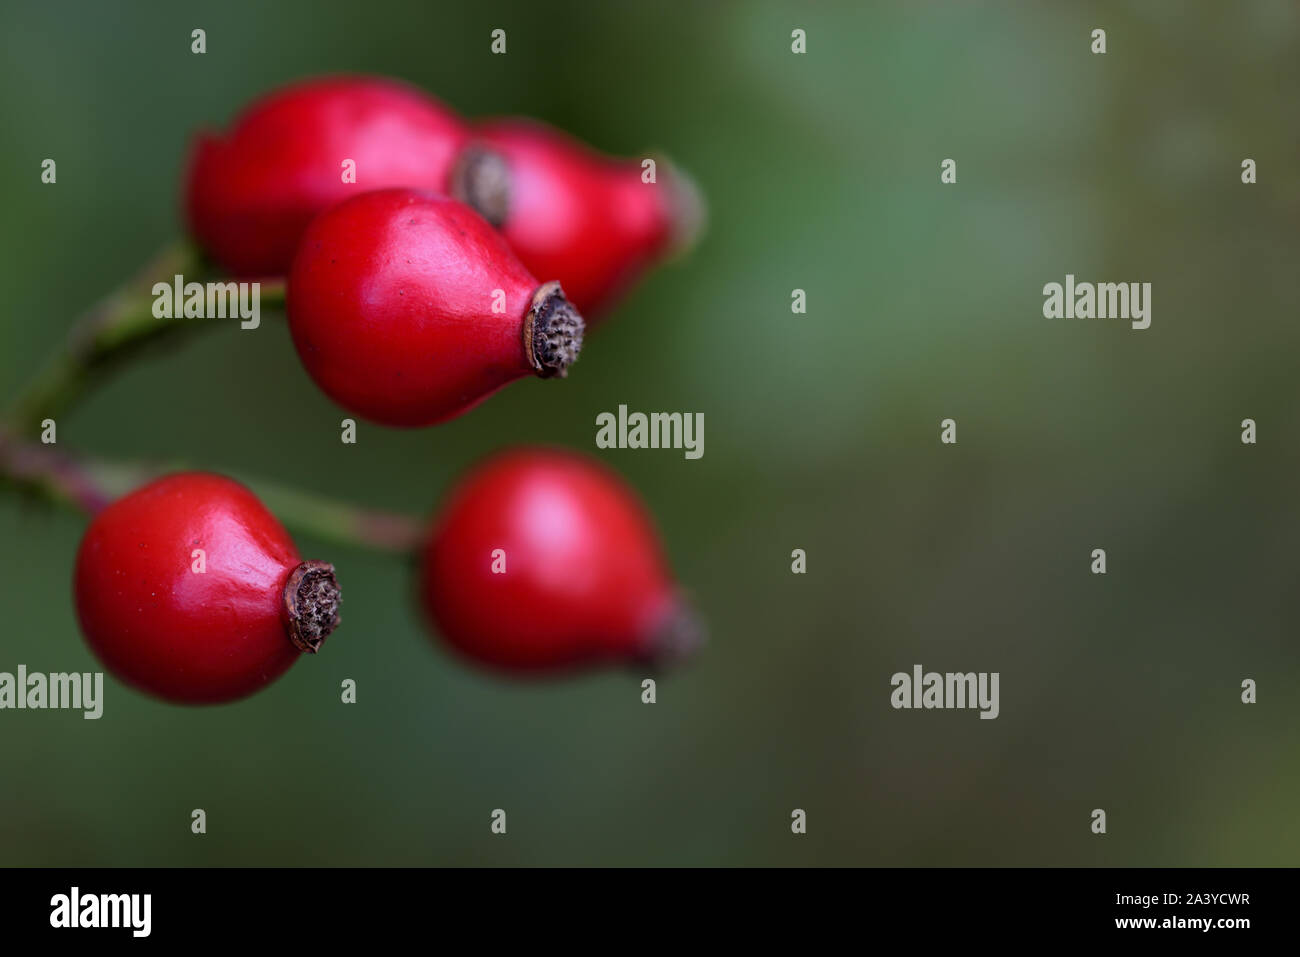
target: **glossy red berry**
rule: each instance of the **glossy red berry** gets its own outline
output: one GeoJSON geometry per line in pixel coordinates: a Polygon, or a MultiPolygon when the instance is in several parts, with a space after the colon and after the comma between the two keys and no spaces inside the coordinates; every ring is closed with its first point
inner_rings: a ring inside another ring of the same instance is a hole
{"type": "Polygon", "coordinates": [[[539,283],[519,262],[499,235],[467,205],[438,195],[408,190],[387,190],[363,194],[327,210],[309,226],[292,267],[287,287],[287,307],[293,339],[306,369],[318,385],[345,409],[375,422],[397,426],[428,426],[461,414],[509,382],[527,375],[563,376],[580,351],[584,323],[555,282],[539,283]]]}
{"type": "Polygon", "coordinates": [[[492,192],[503,196],[505,205],[496,211],[503,234],[523,263],[535,274],[558,278],[570,299],[591,321],[645,270],[672,250],[686,247],[696,238],[703,216],[703,206],[693,182],[660,158],[654,183],[643,182],[642,160],[609,158],[547,126],[527,120],[507,119],[484,123],[475,129],[477,138],[502,156],[506,166],[492,192]]]}
{"type": "Polygon", "coordinates": [[[452,111],[417,89],[386,79],[342,76],[310,80],[277,90],[251,104],[224,135],[199,135],[187,175],[186,199],[191,230],[202,246],[226,269],[243,276],[284,275],[291,263],[298,239],[314,216],[335,203],[363,191],[399,186],[461,192],[469,202],[499,205],[490,193],[479,197],[474,176],[481,159],[456,177],[456,162],[468,135],[464,124],[452,111]],[[345,160],[355,163],[355,183],[343,182],[345,160]]]}
{"type": "Polygon", "coordinates": [[[637,497],[618,476],[597,462],[563,451],[525,449],[502,454],[477,467],[456,486],[435,518],[422,557],[419,585],[422,601],[438,633],[464,656],[497,668],[521,672],[572,668],[616,661],[660,662],[684,655],[698,645],[702,636],[698,623],[677,590],[653,525],[637,497]]]}
{"type": "Polygon", "coordinates": [[[279,677],[304,652],[315,652],[338,623],[339,590],[330,564],[301,561],[287,532],[248,489],[230,479],[206,473],[178,473],[155,481],[110,504],[93,519],[82,540],[74,570],[74,596],[80,623],[88,643],[108,669],[125,682],[164,699],[181,703],[216,703],[244,697],[279,677]]]}

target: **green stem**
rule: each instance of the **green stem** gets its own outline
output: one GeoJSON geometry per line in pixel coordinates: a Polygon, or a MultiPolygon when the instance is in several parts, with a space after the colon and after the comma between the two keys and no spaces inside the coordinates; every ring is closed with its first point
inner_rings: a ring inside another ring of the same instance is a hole
{"type": "MultiPolygon", "coordinates": [[[[163,250],[134,278],[103,299],[74,325],[63,349],[42,368],[8,412],[0,429],[0,479],[46,500],[92,514],[130,490],[179,467],[76,459],[57,453],[52,447],[25,440],[39,434],[44,419],[56,417],[75,403],[110,370],[137,353],[142,346],[163,340],[173,341],[214,323],[193,319],[155,317],[153,284],[181,275],[188,282],[206,282],[218,277],[191,243],[180,241],[163,250]]],[[[288,526],[324,541],[394,552],[408,552],[419,544],[423,531],[420,521],[408,516],[359,508],[285,486],[233,475],[249,487],[288,526]]],[[[284,304],[284,284],[280,280],[260,283],[260,304],[275,306],[284,304]]]]}
{"type": "MultiPolygon", "coordinates": [[[[177,465],[162,466],[133,463],[119,463],[64,456],[48,446],[23,442],[0,432],[0,478],[47,501],[93,515],[116,498],[163,474],[185,468],[177,465]]],[[[239,475],[231,475],[249,487],[286,526],[325,542],[407,554],[419,545],[423,537],[423,525],[416,517],[360,508],[281,485],[239,475]]]]}
{"type": "MultiPolygon", "coordinates": [[[[112,369],[138,352],[141,347],[165,339],[177,339],[215,323],[193,319],[155,317],[153,285],[161,280],[170,284],[175,275],[184,275],[186,282],[204,282],[216,278],[211,267],[188,241],[179,241],[161,251],[137,276],[99,302],[72,327],[63,349],[42,367],[4,417],[10,430],[29,437],[39,433],[43,420],[56,417],[69,408],[112,369]]],[[[283,282],[262,283],[261,303],[272,305],[283,304],[283,282]]]]}
{"type": "Polygon", "coordinates": [[[253,490],[267,507],[289,527],[304,532],[319,540],[349,546],[358,546],[378,551],[408,553],[417,548],[425,537],[424,523],[419,519],[405,514],[361,508],[291,487],[236,473],[227,473],[253,490]]]}

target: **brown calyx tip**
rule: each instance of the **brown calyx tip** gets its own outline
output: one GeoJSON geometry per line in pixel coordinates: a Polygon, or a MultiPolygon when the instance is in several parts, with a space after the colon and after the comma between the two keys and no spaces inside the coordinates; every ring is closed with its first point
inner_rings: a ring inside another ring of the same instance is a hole
{"type": "Polygon", "coordinates": [[[534,295],[524,326],[525,350],[537,374],[542,378],[565,377],[569,366],[577,359],[582,345],[585,328],[584,321],[576,309],[566,298],[558,282],[552,281],[542,285],[534,295]]]}
{"type": "Polygon", "coordinates": [[[339,609],[341,592],[331,564],[315,561],[307,561],[298,565],[290,574],[283,591],[283,612],[285,624],[291,641],[303,652],[316,653],[324,641],[340,623],[339,609]]]}
{"type": "Polygon", "coordinates": [[[462,150],[454,166],[450,177],[449,190],[452,197],[471,206],[494,227],[502,226],[508,216],[510,196],[510,171],[505,156],[483,144],[471,144],[462,150]]]}
{"type": "Polygon", "coordinates": [[[642,663],[655,668],[671,667],[680,664],[694,655],[707,642],[707,629],[691,603],[679,595],[658,626],[651,634],[642,657],[642,663]]]}

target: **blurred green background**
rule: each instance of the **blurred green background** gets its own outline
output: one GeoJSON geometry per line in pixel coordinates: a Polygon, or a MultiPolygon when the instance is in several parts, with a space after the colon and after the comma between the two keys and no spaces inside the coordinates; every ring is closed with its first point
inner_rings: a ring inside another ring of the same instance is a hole
{"type": "MultiPolygon", "coordinates": [[[[455,423],[415,433],[362,425],[357,446],[338,442],[339,411],[310,385],[278,320],[248,334],[228,326],[132,365],[59,422],[59,446],[113,457],[182,458],[384,508],[427,513],[457,472],[510,443],[551,442],[599,454],[638,487],[658,519],[678,574],[710,620],[713,641],[694,664],[660,681],[658,705],[641,705],[638,673],[520,684],[468,669],[430,643],[411,605],[404,562],[297,538],[304,554],[332,559],[345,586],[345,624],[323,653],[245,703],[201,710],[157,704],[106,678],[105,717],[94,723],[73,712],[0,711],[0,865],[981,864],[1271,865],[1300,863],[1300,646],[1297,642],[1300,430],[1298,297],[1300,13],[1289,0],[1093,4],[715,3],[37,3],[24,0],[0,11],[0,179],[6,184],[0,259],[0,393],[7,402],[80,312],[178,234],[178,178],[191,132],[227,121],[248,99],[305,74],[364,70],[414,81],[467,115],[533,114],[615,154],[661,149],[698,177],[711,207],[711,229],[693,256],[650,275],[590,343],[566,383],[520,382],[455,423]],[[890,709],[890,675],[918,663],[938,671],[1000,671],[1002,715],[890,709]],[[1043,319],[1041,286],[1070,272],[1081,280],[1153,282],[1153,325],[1043,319]],[[595,415],[618,407],[705,413],[705,455],[594,449],[595,415]],[[1109,575],[1088,573],[1092,548],[1108,549],[1109,575]],[[942,418],[958,420],[958,446],[939,444],[942,418]],[[1259,445],[1240,444],[1242,418],[1259,421],[1259,445]],[[489,33],[507,29],[508,55],[489,55],[489,33]],[[57,158],[58,185],[39,183],[42,158],[57,158]],[[790,315],[793,288],[808,290],[809,315],[790,315]],[[1092,808],[1108,810],[1108,835],[1089,833],[1092,808]],[[490,835],[489,813],[508,811],[509,835],[490,835]],[[1259,704],[1239,703],[1244,677],[1259,681],[1259,704]],[[357,705],[338,703],[343,678],[359,682],[357,705]],[[1258,161],[1259,184],[1240,184],[1242,158],[1258,161]],[[790,834],[791,809],[808,811],[808,835],[790,834]],[[790,574],[791,549],[807,549],[808,574],[790,574]],[[1108,30],[1108,54],[1089,52],[1092,28],[1108,30]],[[958,185],[938,182],[945,157],[958,160],[958,185]],[[792,28],[808,31],[807,55],[790,54],[792,28]],[[207,30],[207,55],[190,54],[192,28],[207,30]],[[208,812],[208,835],[189,832],[194,807],[208,812]]],[[[82,518],[9,498],[0,503],[0,670],[98,670],[76,627],[68,586],[82,518]]]]}

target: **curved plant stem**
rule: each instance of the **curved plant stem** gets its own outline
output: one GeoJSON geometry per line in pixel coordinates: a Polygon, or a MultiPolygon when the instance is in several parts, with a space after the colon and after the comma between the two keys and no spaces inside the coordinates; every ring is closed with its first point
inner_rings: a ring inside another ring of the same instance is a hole
{"type": "MultiPolygon", "coordinates": [[[[67,410],[110,370],[152,342],[175,340],[218,324],[209,320],[157,318],[154,314],[153,284],[161,281],[170,284],[178,273],[188,282],[206,282],[218,277],[190,242],[180,241],[163,250],[134,278],[103,299],[74,325],[62,350],[41,369],[0,423],[0,480],[51,502],[94,514],[116,498],[158,476],[184,466],[110,462],[66,456],[30,439],[40,432],[43,420],[67,410]]],[[[421,540],[422,524],[411,516],[361,509],[294,488],[234,475],[253,490],[287,526],[322,540],[392,552],[410,552],[421,540]]],[[[274,307],[284,304],[283,281],[260,283],[260,304],[274,307]]]]}
{"type": "MultiPolygon", "coordinates": [[[[93,514],[121,495],[165,473],[183,469],[183,464],[153,465],[111,462],[65,456],[44,445],[23,442],[0,432],[0,478],[47,501],[93,514]]],[[[230,476],[248,486],[286,526],[322,541],[389,552],[406,553],[417,547],[424,535],[421,521],[408,515],[364,509],[284,486],[236,474],[230,476]]]]}
{"type": "MultiPolygon", "coordinates": [[[[36,435],[45,418],[54,418],[67,409],[111,369],[136,353],[144,345],[164,339],[177,339],[218,324],[210,320],[157,318],[153,313],[153,285],[161,280],[170,284],[177,273],[188,281],[205,282],[216,278],[212,268],[189,242],[179,241],[161,251],[138,275],[101,300],[73,326],[63,348],[36,375],[4,417],[10,430],[22,435],[36,435]]],[[[261,283],[261,303],[272,306],[283,303],[283,282],[261,283]]]]}
{"type": "Polygon", "coordinates": [[[291,487],[236,473],[227,473],[253,490],[268,508],[290,528],[300,531],[322,541],[388,552],[409,553],[423,542],[426,525],[419,519],[405,514],[361,508],[291,487]]]}

